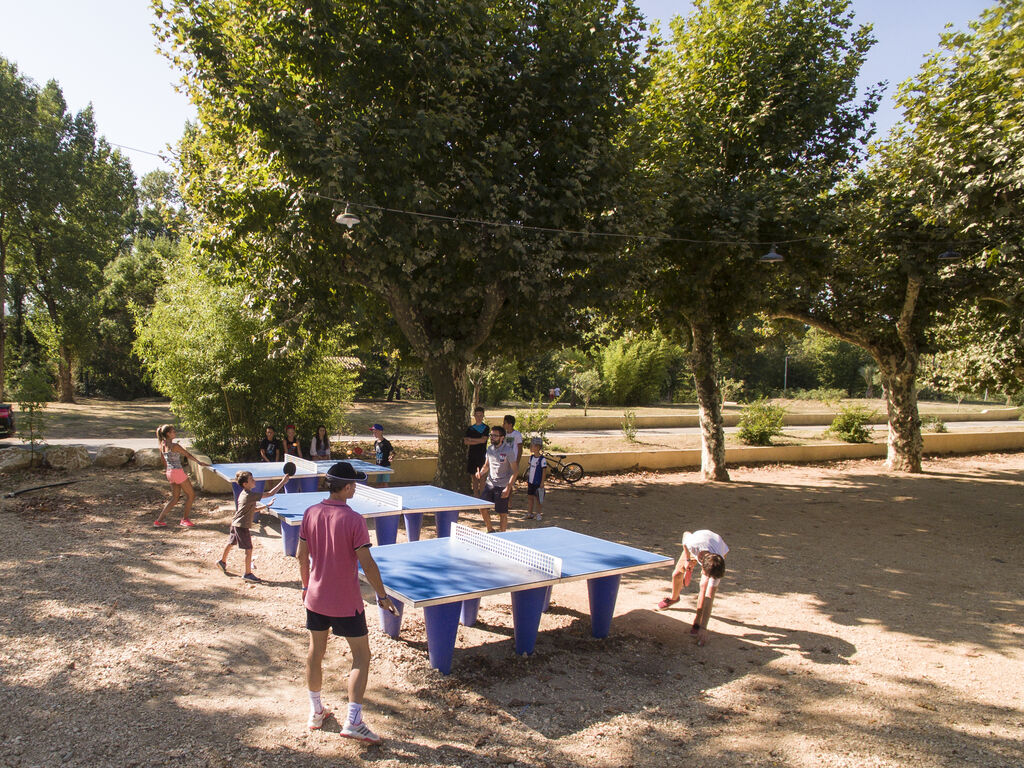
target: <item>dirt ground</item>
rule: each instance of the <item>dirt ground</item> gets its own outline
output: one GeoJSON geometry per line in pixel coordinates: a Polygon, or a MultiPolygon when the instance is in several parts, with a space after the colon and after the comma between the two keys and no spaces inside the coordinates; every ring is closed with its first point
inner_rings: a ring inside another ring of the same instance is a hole
{"type": "MultiPolygon", "coordinates": [[[[585,584],[557,587],[532,658],[514,657],[509,596],[485,597],[476,626],[461,629],[451,676],[429,668],[421,611],[408,612],[400,641],[382,635],[375,611],[369,613],[373,661],[365,719],[386,741],[372,748],[343,740],[333,719],[322,732],[308,733],[302,667],[306,644],[296,562],[284,556],[274,524],[256,537],[257,572],[267,583],[251,587],[239,579],[241,556],[233,552],[227,578],[214,566],[225,541],[231,510],[224,497],[199,497],[194,530],[151,528],[167,486],[158,470],[103,470],[0,478],[0,492],[67,478],[78,483],[0,500],[0,766],[493,766],[811,766],[1018,767],[1024,762],[1024,561],[1023,454],[931,459],[921,476],[890,476],[873,460],[819,466],[736,468],[730,484],[703,484],[691,472],[594,478],[549,491],[545,522],[678,557],[683,529],[711,527],[732,547],[706,647],[696,647],[689,634],[695,588],[672,610],[652,610],[667,589],[668,567],[623,578],[610,638],[591,639],[585,584]]],[[[344,706],[345,642],[331,639],[325,673],[325,701],[344,706]]],[[[533,525],[515,512],[513,527],[533,525]]]]}

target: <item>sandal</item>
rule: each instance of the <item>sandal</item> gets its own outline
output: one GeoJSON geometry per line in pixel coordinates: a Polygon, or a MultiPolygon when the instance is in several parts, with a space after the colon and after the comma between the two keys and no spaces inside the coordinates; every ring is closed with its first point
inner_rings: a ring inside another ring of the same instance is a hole
{"type": "Polygon", "coordinates": [[[673,599],[671,597],[667,597],[658,602],[658,610],[664,610],[678,602],[679,602],[679,598],[673,599]]]}

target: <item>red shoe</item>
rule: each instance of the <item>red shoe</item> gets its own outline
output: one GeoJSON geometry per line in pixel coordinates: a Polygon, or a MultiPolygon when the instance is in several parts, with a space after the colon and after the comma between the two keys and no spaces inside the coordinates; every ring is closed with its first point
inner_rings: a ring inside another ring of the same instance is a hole
{"type": "Polygon", "coordinates": [[[189,519],[183,519],[179,522],[179,526],[189,528],[191,528],[195,526],[194,522],[189,519]]]}
{"type": "Polygon", "coordinates": [[[658,610],[664,610],[678,602],[680,598],[672,599],[671,597],[667,597],[658,602],[658,610]]]}
{"type": "Polygon", "coordinates": [[[154,527],[166,527],[167,523],[161,520],[156,520],[153,524],[154,527]]]}

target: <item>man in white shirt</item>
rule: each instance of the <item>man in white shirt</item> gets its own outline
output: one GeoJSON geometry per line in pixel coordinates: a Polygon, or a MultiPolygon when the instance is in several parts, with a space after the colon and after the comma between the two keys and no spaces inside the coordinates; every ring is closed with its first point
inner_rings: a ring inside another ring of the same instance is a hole
{"type": "MultiPolygon", "coordinates": [[[[499,527],[501,531],[507,530],[508,509],[511,492],[516,479],[518,467],[515,461],[515,453],[511,446],[505,444],[505,429],[501,426],[496,426],[491,429],[490,436],[491,443],[486,450],[486,460],[476,474],[478,480],[486,479],[480,498],[494,503],[494,510],[499,516],[499,527]]],[[[487,532],[494,532],[489,511],[485,508],[481,510],[487,532]]]]}

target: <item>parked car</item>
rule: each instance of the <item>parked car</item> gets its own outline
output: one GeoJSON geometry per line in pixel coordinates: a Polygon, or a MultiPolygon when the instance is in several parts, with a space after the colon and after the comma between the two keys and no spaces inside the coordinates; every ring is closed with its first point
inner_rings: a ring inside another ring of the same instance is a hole
{"type": "Polygon", "coordinates": [[[12,436],[15,432],[14,410],[12,405],[4,403],[0,403],[0,437],[7,437],[12,436]]]}

